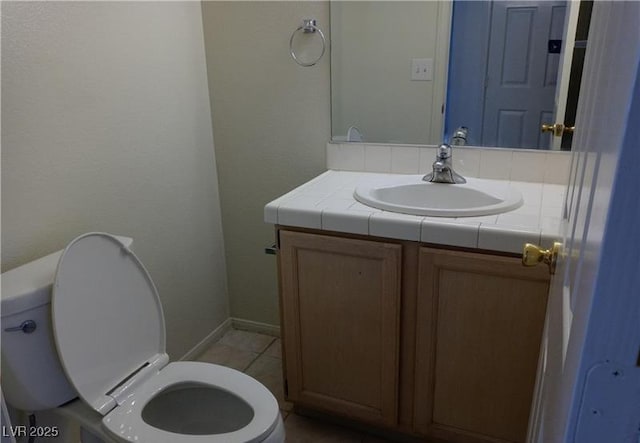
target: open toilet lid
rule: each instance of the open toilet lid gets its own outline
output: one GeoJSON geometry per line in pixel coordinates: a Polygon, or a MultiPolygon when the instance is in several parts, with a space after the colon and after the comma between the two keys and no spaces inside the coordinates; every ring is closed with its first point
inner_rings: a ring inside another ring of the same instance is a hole
{"type": "Polygon", "coordinates": [[[102,233],[89,233],[76,238],[64,249],[58,264],[52,295],[52,308],[53,330],[60,360],[68,378],[82,399],[103,415],[113,406],[114,399],[106,395],[126,378],[156,356],[165,353],[165,327],[162,309],[157,291],[146,269],[133,253],[113,235],[102,233]]]}

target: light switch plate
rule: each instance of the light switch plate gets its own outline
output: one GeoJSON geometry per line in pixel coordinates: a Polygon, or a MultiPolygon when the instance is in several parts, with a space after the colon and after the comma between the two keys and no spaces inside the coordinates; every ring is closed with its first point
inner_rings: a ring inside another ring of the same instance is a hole
{"type": "Polygon", "coordinates": [[[411,80],[420,81],[433,81],[433,58],[412,58],[411,73],[411,80]]]}

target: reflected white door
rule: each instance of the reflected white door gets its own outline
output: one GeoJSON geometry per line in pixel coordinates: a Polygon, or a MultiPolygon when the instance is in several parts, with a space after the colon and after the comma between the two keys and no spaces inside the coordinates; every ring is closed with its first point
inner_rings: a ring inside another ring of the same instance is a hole
{"type": "Polygon", "coordinates": [[[482,145],[487,146],[498,146],[548,149],[551,142],[550,135],[540,133],[541,124],[553,121],[554,106],[558,73],[561,58],[559,53],[549,53],[549,40],[563,40],[566,1],[494,1],[492,5],[491,34],[489,40],[489,51],[485,95],[482,145]]]}
{"type": "MultiPolygon", "coordinates": [[[[593,442],[637,443],[640,438],[640,370],[637,366],[637,315],[640,305],[636,292],[616,292],[613,286],[601,288],[607,266],[618,259],[625,267],[624,254],[636,258],[630,273],[640,272],[637,256],[622,247],[615,250],[603,261],[602,250],[616,240],[616,229],[624,227],[626,222],[620,217],[609,217],[611,212],[621,206],[611,206],[612,199],[637,191],[640,182],[637,173],[632,172],[635,181],[633,190],[618,184],[620,169],[618,162],[621,154],[636,149],[637,139],[637,120],[640,114],[640,84],[638,66],[640,58],[640,2],[600,2],[594,6],[573,144],[572,163],[563,214],[564,246],[551,287],[541,361],[542,374],[539,378],[529,441],[538,443],[593,442]],[[629,322],[617,324],[610,319],[628,318],[629,322]],[[623,53],[627,57],[622,64],[619,59],[623,53]]],[[[632,215],[638,212],[633,205],[625,204],[623,210],[632,215]]],[[[636,196],[629,201],[640,206],[636,196]]]]}
{"type": "MultiPolygon", "coordinates": [[[[580,8],[580,1],[569,1],[567,4],[567,9],[565,13],[565,19],[562,44],[562,50],[560,55],[560,59],[554,106],[554,119],[543,123],[549,123],[564,124],[568,98],[571,69],[572,65],[577,26],[580,8]]],[[[562,137],[551,137],[551,144],[550,148],[553,150],[561,150],[562,137]]]]}

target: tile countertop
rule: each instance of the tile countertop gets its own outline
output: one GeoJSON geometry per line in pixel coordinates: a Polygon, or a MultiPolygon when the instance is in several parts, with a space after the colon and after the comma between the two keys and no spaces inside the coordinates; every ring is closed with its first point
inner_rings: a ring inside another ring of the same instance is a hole
{"type": "Polygon", "coordinates": [[[398,178],[397,174],[339,171],[330,170],[267,204],[264,210],[265,222],[279,225],[407,240],[436,244],[521,254],[524,243],[531,242],[547,248],[560,238],[561,210],[565,189],[563,185],[512,181],[509,183],[523,193],[524,205],[515,210],[496,215],[454,218],[417,216],[384,211],[361,204],[354,199],[353,192],[357,186],[391,183],[398,178]]]}

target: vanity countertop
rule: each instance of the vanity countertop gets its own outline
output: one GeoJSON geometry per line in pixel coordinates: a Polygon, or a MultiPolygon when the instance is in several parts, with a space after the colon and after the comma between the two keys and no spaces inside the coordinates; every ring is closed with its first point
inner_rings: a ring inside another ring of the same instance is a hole
{"type": "Polygon", "coordinates": [[[374,186],[390,182],[398,178],[398,174],[341,171],[329,170],[266,205],[264,212],[266,222],[279,225],[365,235],[468,248],[498,251],[520,254],[524,243],[535,243],[547,248],[560,238],[561,211],[565,189],[564,185],[510,181],[510,185],[523,192],[524,205],[515,210],[496,215],[452,218],[408,215],[385,211],[364,205],[354,199],[353,192],[357,186],[370,185],[374,186]]]}

